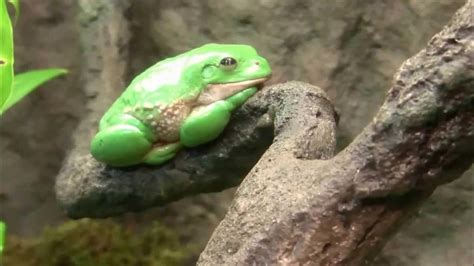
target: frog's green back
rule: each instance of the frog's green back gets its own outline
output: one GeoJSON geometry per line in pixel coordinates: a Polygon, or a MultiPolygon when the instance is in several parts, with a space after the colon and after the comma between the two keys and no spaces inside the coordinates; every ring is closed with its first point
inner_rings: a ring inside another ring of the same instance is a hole
{"type": "MultiPolygon", "coordinates": [[[[187,83],[182,80],[183,76],[184,66],[188,63],[187,57],[180,56],[169,58],[159,62],[149,68],[135,78],[109,109],[101,120],[101,128],[107,126],[107,122],[112,117],[122,113],[128,108],[133,108],[137,106],[145,106],[150,104],[154,105],[158,103],[166,105],[170,104],[178,99],[186,97],[190,92],[189,83],[195,84],[199,82],[198,80],[189,80],[197,75],[189,75],[187,83]]],[[[195,95],[199,95],[199,91],[196,91],[195,95]]]]}
{"type": "Polygon", "coordinates": [[[196,99],[208,83],[230,83],[264,76],[272,71],[269,69],[262,69],[262,73],[247,71],[251,68],[247,66],[257,58],[261,59],[254,48],[248,45],[228,44],[207,44],[176,56],[161,61],[152,66],[136,77],[106,113],[101,121],[101,128],[107,126],[109,120],[115,116],[121,114],[128,108],[132,108],[162,104],[167,105],[174,103],[181,100],[190,101],[196,99]],[[219,69],[219,63],[223,57],[231,57],[236,58],[239,63],[239,67],[232,71],[223,71],[219,69]],[[212,79],[205,80],[205,76],[204,71],[211,69],[212,79]]]}

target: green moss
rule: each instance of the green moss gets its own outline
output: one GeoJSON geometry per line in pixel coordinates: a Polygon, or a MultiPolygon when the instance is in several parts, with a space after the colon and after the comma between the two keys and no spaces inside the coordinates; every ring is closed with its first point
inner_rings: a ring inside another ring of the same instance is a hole
{"type": "Polygon", "coordinates": [[[55,228],[47,228],[38,239],[22,239],[12,236],[8,236],[5,247],[4,265],[24,266],[28,265],[43,266],[74,266],[78,265],[85,266],[91,265],[96,266],[121,265],[161,265],[181,265],[190,260],[189,256],[193,253],[190,247],[182,246],[174,232],[158,223],[153,224],[140,233],[136,233],[117,223],[110,220],[94,220],[85,219],[78,221],[71,221],[55,228]]]}

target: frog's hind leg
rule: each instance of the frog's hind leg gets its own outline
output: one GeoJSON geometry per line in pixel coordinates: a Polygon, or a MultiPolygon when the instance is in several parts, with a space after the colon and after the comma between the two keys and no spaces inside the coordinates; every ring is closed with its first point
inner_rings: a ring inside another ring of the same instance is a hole
{"type": "Polygon", "coordinates": [[[117,124],[106,128],[98,132],[96,136],[93,139],[91,145],[91,153],[96,159],[112,166],[119,167],[123,167],[137,164],[142,162],[147,153],[152,149],[152,141],[146,137],[145,133],[139,128],[134,125],[126,124],[117,124]]]}
{"type": "Polygon", "coordinates": [[[128,115],[121,115],[111,119],[105,128],[101,129],[93,139],[91,145],[91,153],[96,159],[114,167],[124,167],[144,163],[155,165],[161,164],[171,159],[180,150],[182,146],[179,142],[173,143],[166,143],[159,145],[154,144],[155,140],[155,136],[151,129],[145,125],[139,120],[132,116],[128,115]]]}

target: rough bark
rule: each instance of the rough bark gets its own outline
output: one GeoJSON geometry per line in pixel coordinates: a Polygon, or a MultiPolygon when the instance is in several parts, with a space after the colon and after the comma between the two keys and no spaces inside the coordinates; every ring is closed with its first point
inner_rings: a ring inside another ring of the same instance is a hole
{"type": "Polygon", "coordinates": [[[271,145],[240,186],[229,212],[215,232],[198,263],[206,265],[275,264],[358,265],[370,258],[436,187],[457,177],[472,164],[474,135],[474,102],[472,59],[473,48],[472,37],[473,26],[470,17],[473,2],[469,1],[456,15],[451,24],[431,40],[427,48],[406,62],[396,76],[386,101],[373,121],[349,147],[332,159],[324,161],[315,159],[330,159],[334,148],[334,113],[323,92],[302,83],[286,83],[265,89],[237,111],[226,133],[215,142],[197,149],[184,151],[174,160],[162,168],[144,167],[122,170],[108,168],[94,161],[87,155],[70,157],[57,180],[57,195],[69,214],[74,217],[101,217],[158,205],[195,193],[214,191],[237,185],[271,142],[272,130],[275,136],[271,145]]]}
{"type": "Polygon", "coordinates": [[[361,265],[375,255],[389,237],[432,192],[436,186],[455,179],[472,164],[474,140],[474,81],[472,56],[474,51],[472,14],[473,2],[469,0],[446,28],[432,39],[426,48],[403,64],[396,76],[385,102],[374,119],[349,147],[332,159],[327,161],[303,160],[294,157],[290,151],[277,154],[266,153],[241,184],[227,215],[214,232],[198,263],[202,265],[239,265],[243,264],[262,265],[276,264],[305,265],[361,265]]]}

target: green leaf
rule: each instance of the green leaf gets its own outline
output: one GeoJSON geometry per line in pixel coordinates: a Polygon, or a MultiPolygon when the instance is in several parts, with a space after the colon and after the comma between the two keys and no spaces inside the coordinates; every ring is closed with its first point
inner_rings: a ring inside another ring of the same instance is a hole
{"type": "Polygon", "coordinates": [[[20,13],[20,11],[19,0],[7,0],[14,6],[15,10],[15,20],[19,17],[20,13]]]}
{"type": "Polygon", "coordinates": [[[0,219],[0,259],[1,259],[4,247],[5,239],[6,228],[6,224],[2,221],[0,219]]]}
{"type": "Polygon", "coordinates": [[[7,8],[7,4],[5,0],[0,0],[0,109],[5,103],[10,94],[13,80],[13,35],[12,27],[7,8]]]}
{"type": "Polygon", "coordinates": [[[50,69],[45,69],[26,72],[19,74],[15,76],[13,84],[13,88],[10,96],[6,102],[2,110],[5,111],[7,110],[36,88],[46,82],[58,76],[66,74],[67,70],[63,69],[54,68],[50,69]]]}

